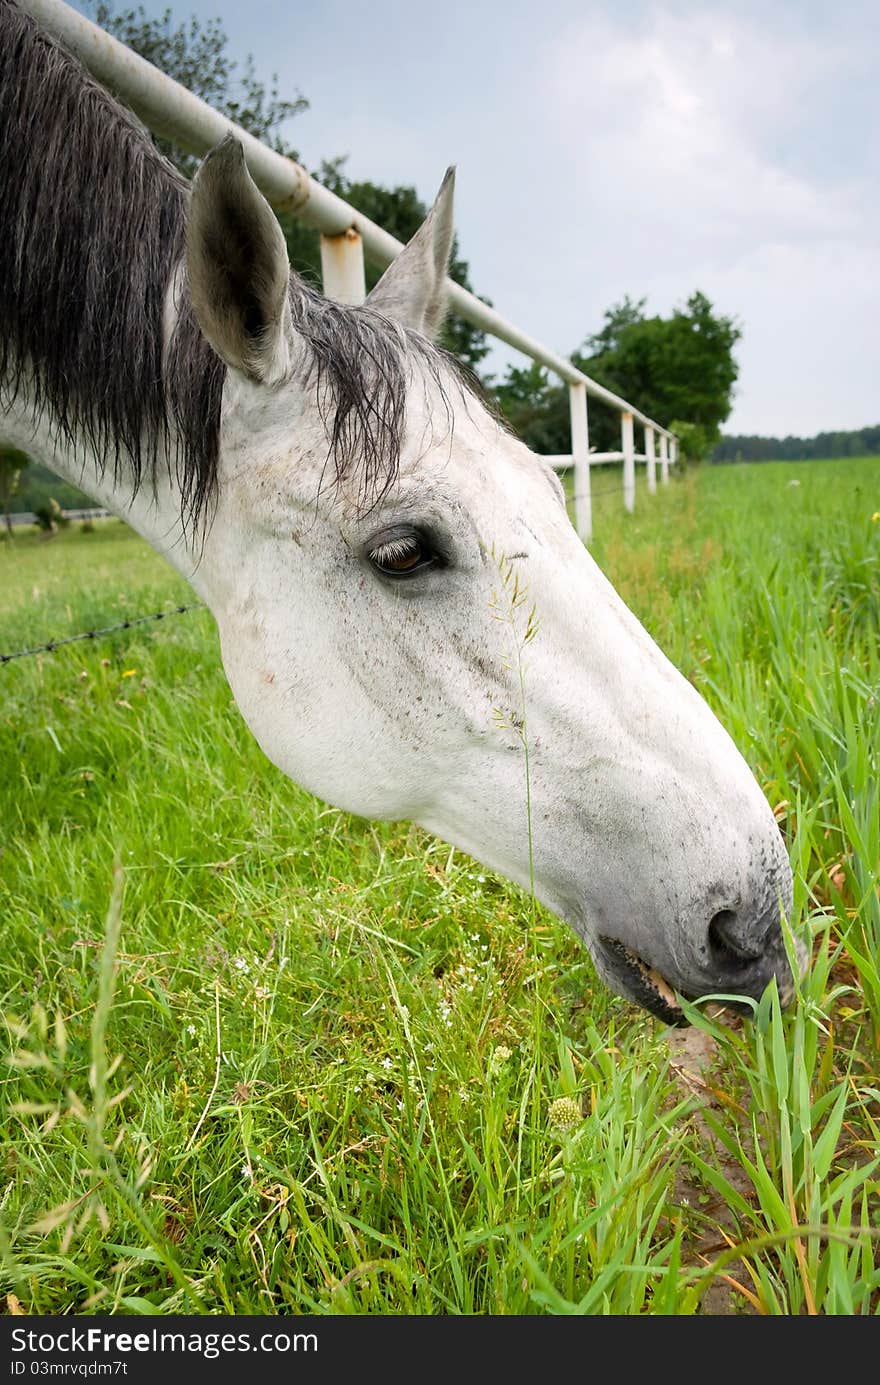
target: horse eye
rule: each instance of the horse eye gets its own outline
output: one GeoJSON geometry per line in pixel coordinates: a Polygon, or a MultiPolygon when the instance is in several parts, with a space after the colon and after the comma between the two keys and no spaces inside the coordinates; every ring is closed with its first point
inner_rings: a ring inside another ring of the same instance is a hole
{"type": "Polygon", "coordinates": [[[381,542],[375,543],[368,552],[368,558],[373,567],[383,575],[395,578],[407,577],[437,564],[437,556],[423,538],[413,532],[406,534],[391,536],[381,542]]]}

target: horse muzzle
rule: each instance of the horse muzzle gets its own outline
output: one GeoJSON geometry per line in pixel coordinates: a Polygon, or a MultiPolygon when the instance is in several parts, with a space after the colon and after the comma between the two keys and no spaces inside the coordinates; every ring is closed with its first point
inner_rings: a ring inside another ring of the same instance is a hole
{"type": "MultiPolygon", "coordinates": [[[[778,904],[761,919],[750,921],[733,909],[717,910],[710,921],[703,940],[693,951],[692,963],[671,962],[635,950],[622,940],[605,934],[599,935],[596,959],[601,974],[612,988],[668,1024],[687,1024],[678,996],[694,1001],[710,995],[724,997],[732,1007],[751,1014],[750,1001],[758,1001],[772,980],[776,980],[782,1006],[788,1006],[794,998],[796,986],[783,938],[778,904]]],[[[799,973],[803,976],[808,960],[807,947],[796,939],[795,948],[799,973]]]]}

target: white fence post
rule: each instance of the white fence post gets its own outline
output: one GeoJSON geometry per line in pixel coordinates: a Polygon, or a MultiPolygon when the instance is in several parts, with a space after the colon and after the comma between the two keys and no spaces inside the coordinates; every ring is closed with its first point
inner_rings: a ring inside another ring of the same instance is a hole
{"type": "Polygon", "coordinates": [[[337,236],[322,234],[320,238],[321,252],[322,282],[324,294],[338,302],[351,306],[362,304],[366,296],[364,255],[362,238],[356,230],[350,228],[337,236]]]}
{"type": "Polygon", "coordinates": [[[653,427],[645,426],[645,441],[647,484],[649,493],[654,493],[656,488],[655,436],[653,427]]]}
{"type": "Polygon", "coordinates": [[[624,455],[623,478],[624,500],[625,507],[630,513],[635,509],[635,465],[634,424],[632,412],[622,412],[621,417],[622,450],[624,455]]]}
{"type": "Polygon", "coordinates": [[[591,497],[587,395],[585,384],[574,383],[569,386],[572,456],[574,472],[574,486],[575,526],[580,537],[586,542],[592,538],[591,497]]]}
{"type": "Polygon", "coordinates": [[[668,439],[666,434],[662,434],[660,440],[661,482],[668,485],[669,475],[668,439]]]}
{"type": "Polygon", "coordinates": [[[678,439],[675,437],[671,437],[670,442],[670,463],[674,465],[678,460],[678,439]]]}

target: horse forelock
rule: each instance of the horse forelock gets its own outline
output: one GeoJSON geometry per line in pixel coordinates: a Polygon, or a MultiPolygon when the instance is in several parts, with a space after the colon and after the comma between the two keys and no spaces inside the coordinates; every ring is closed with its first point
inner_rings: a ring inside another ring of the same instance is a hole
{"type": "Polygon", "coordinates": [[[453,392],[463,397],[468,389],[457,362],[418,333],[408,330],[366,306],[352,308],[334,303],[308,287],[296,276],[292,276],[290,301],[294,333],[305,349],[302,384],[313,386],[328,442],[327,462],[337,483],[356,477],[359,509],[362,513],[377,504],[393,486],[398,475],[403,447],[407,439],[408,401],[414,390],[423,389],[428,438],[419,438],[418,446],[437,441],[434,429],[442,419],[443,433],[451,439],[454,421],[453,392]]]}
{"type": "MultiPolygon", "coordinates": [[[[188,183],[157,151],[145,129],[13,0],[0,0],[0,173],[5,191],[0,203],[0,404],[9,405],[25,390],[36,414],[49,414],[60,442],[85,457],[86,447],[120,485],[127,467],[134,492],[167,463],[180,493],[182,520],[194,530],[207,520],[216,498],[225,366],[206,341],[193,314],[185,274],[181,277],[170,341],[165,339],[167,289],[184,257],[188,183]]],[[[292,324],[303,349],[297,355],[304,383],[313,387],[328,441],[328,465],[339,482],[356,473],[360,504],[366,508],[387,492],[397,476],[405,434],[407,393],[415,378],[440,396],[447,426],[453,421],[447,381],[457,377],[452,360],[417,334],[407,331],[367,307],[351,308],[328,301],[292,273],[290,298],[292,324]]]]}

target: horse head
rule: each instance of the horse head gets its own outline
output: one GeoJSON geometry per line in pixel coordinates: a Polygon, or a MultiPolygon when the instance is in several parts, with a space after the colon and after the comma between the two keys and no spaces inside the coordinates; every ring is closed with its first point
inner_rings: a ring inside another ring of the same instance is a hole
{"type": "Polygon", "coordinates": [[[692,997],[719,992],[757,999],[773,976],[787,999],[793,983],[780,923],[793,897],[790,867],[775,819],[749,768],[708,706],[656,646],[607,581],[569,523],[560,482],[547,464],[508,433],[431,342],[443,319],[445,278],[452,237],[452,179],[449,174],[426,221],[360,308],[328,303],[290,273],[283,233],[248,173],[240,146],[228,139],[206,159],[194,182],[187,238],[187,267],[193,310],[205,337],[226,364],[216,510],[204,542],[200,581],[218,622],[226,671],[240,709],[269,758],[293,779],[334,804],[370,818],[411,819],[526,887],[577,930],[607,984],[667,1021],[681,1016],[673,991],[692,997]]]}

